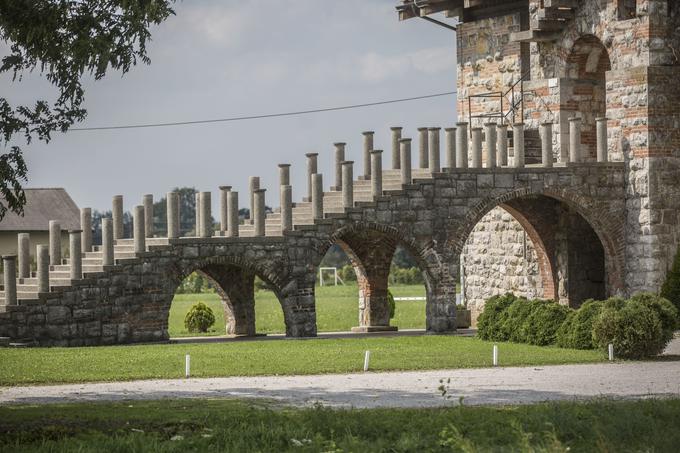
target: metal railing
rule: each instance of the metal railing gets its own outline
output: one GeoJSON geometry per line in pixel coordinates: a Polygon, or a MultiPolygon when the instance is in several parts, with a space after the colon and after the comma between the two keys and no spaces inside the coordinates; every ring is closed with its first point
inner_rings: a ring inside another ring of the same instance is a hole
{"type": "Polygon", "coordinates": [[[524,81],[529,79],[530,73],[528,70],[506,91],[497,91],[478,94],[473,94],[468,96],[468,106],[469,124],[471,125],[474,118],[499,118],[501,124],[505,124],[509,116],[512,115],[512,123],[516,123],[516,117],[519,110],[520,118],[524,118],[524,81]],[[500,106],[499,112],[484,113],[472,115],[472,98],[498,98],[500,106]],[[506,113],[504,106],[509,104],[509,108],[506,113]],[[516,101],[516,92],[519,92],[519,97],[516,101]],[[510,100],[506,99],[510,94],[510,100]]]}

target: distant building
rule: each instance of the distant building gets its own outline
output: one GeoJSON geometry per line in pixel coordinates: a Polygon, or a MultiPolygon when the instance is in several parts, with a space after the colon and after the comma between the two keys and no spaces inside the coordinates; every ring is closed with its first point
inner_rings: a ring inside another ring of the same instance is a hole
{"type": "Polygon", "coordinates": [[[66,191],[62,188],[25,188],[26,202],[23,217],[9,211],[0,222],[0,255],[17,254],[17,233],[29,233],[31,242],[30,250],[33,257],[35,255],[37,244],[48,244],[49,240],[48,233],[49,220],[59,220],[62,230],[62,248],[64,253],[68,247],[68,230],[80,229],[80,212],[78,207],[66,191]]]}

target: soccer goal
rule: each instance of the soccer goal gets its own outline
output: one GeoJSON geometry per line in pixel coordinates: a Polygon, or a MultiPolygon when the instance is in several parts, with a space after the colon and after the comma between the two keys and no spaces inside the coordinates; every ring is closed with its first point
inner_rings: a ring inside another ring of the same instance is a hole
{"type": "Polygon", "coordinates": [[[336,287],[340,282],[343,286],[345,284],[338,274],[338,271],[336,267],[319,267],[319,282],[320,286],[329,286],[324,284],[324,275],[331,273],[332,277],[331,278],[336,287]]]}

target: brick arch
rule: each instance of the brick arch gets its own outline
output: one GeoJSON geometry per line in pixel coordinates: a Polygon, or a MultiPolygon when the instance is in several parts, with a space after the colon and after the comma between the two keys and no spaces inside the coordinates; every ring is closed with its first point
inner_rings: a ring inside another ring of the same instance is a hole
{"type": "MultiPolygon", "coordinates": [[[[530,196],[544,196],[558,201],[573,209],[580,215],[596,234],[604,250],[605,258],[605,264],[607,268],[609,292],[613,294],[622,294],[624,290],[623,278],[625,238],[622,223],[603,206],[595,204],[592,200],[573,191],[553,187],[534,190],[527,188],[516,189],[495,197],[487,197],[470,209],[465,217],[448,228],[445,247],[447,251],[447,256],[460,256],[467,239],[479,221],[489,212],[496,207],[530,196]]],[[[526,219],[531,222],[531,218],[526,219]]]]}

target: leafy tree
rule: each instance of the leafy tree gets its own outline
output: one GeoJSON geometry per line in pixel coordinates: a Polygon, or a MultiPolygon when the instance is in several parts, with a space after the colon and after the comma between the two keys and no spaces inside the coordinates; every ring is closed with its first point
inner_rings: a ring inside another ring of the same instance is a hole
{"type": "Polygon", "coordinates": [[[109,69],[126,73],[140,61],[149,64],[146,46],[151,37],[149,28],[164,21],[174,13],[170,6],[175,0],[0,0],[0,39],[9,45],[9,54],[3,56],[0,65],[0,73],[11,73],[13,82],[19,82],[25,73],[37,70],[56,90],[56,100],[52,103],[46,100],[38,100],[32,105],[12,105],[5,97],[0,97],[0,141],[3,148],[0,157],[0,220],[8,209],[22,215],[26,199],[22,187],[27,180],[27,169],[22,150],[15,143],[21,136],[28,145],[34,138],[48,143],[54,131],[66,132],[74,123],[84,120],[87,112],[84,107],[85,92],[81,80],[84,76],[90,76],[97,80],[103,78],[109,69]]]}
{"type": "Polygon", "coordinates": [[[212,309],[202,302],[199,302],[192,307],[187,313],[184,320],[185,328],[190,332],[198,332],[203,333],[207,332],[209,328],[213,326],[215,322],[215,317],[212,309]]]}

